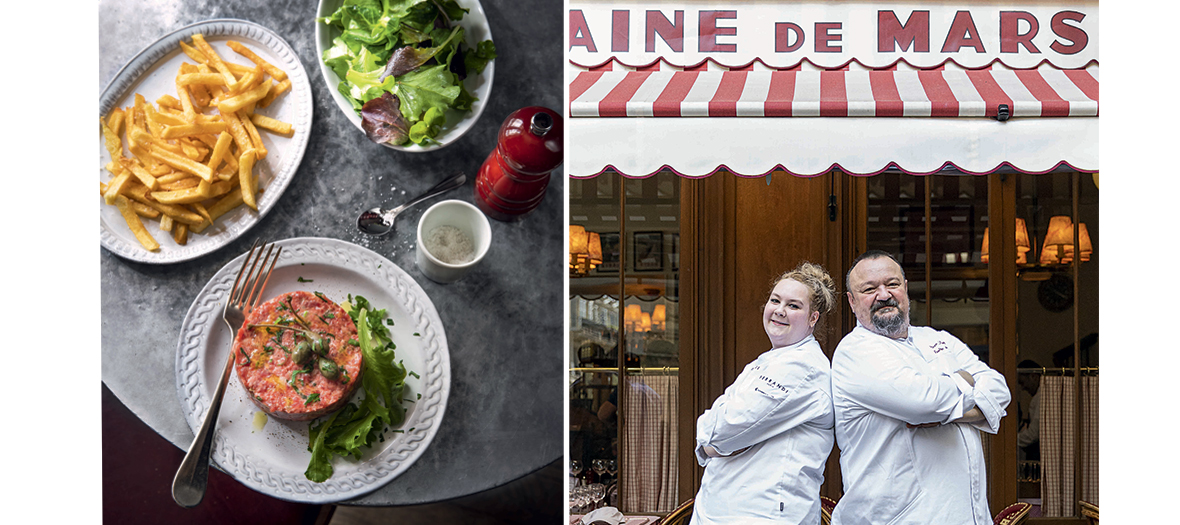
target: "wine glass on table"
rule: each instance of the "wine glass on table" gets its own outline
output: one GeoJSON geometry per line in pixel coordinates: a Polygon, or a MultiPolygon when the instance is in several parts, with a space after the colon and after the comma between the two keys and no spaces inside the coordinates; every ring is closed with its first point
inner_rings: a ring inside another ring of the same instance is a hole
{"type": "Polygon", "coordinates": [[[591,486],[592,491],[591,493],[593,501],[593,508],[599,508],[603,506],[603,501],[607,492],[605,484],[597,483],[591,486]]]}
{"type": "Polygon", "coordinates": [[[594,459],[591,464],[591,468],[596,475],[596,479],[600,481],[602,480],[602,476],[606,473],[606,459],[594,459]]]}
{"type": "Polygon", "coordinates": [[[584,514],[590,512],[590,508],[585,505],[590,503],[590,487],[585,485],[578,485],[570,490],[570,514],[584,514]]]}
{"type": "Polygon", "coordinates": [[[589,486],[581,486],[576,489],[578,492],[578,508],[577,506],[578,513],[584,514],[592,510],[589,505],[592,499],[591,490],[589,486]]]}
{"type": "Polygon", "coordinates": [[[606,469],[607,473],[612,477],[612,481],[617,480],[617,476],[618,468],[617,460],[613,458],[606,460],[606,469]]]}
{"type": "Polygon", "coordinates": [[[579,460],[575,459],[570,462],[570,474],[574,479],[574,487],[578,486],[580,481],[579,476],[584,469],[582,462],[579,460]]]}

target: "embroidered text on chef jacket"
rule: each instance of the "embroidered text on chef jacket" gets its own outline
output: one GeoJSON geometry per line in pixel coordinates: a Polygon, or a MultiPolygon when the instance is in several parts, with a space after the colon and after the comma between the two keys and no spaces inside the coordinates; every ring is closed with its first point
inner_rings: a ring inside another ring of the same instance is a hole
{"type": "Polygon", "coordinates": [[[877,334],[859,325],[839,343],[832,362],[832,388],[835,416],[835,429],[845,493],[833,513],[833,525],[958,524],[989,525],[993,522],[987,505],[985,469],[979,430],[995,434],[1011,397],[1003,376],[980,361],[966,345],[949,333],[925,327],[910,327],[908,338],[897,340],[877,334]],[[986,420],[975,424],[950,423],[974,407],[979,408],[986,420]],[[964,369],[974,379],[974,388],[956,372],[964,369]],[[933,422],[944,424],[926,428],[907,428],[907,423],[918,425],[933,422]]]}
{"type": "Polygon", "coordinates": [[[695,455],[705,469],[700,490],[695,498],[691,525],[735,523],[818,524],[820,520],[819,488],[823,480],[823,471],[834,442],[829,362],[812,335],[795,344],[767,351],[746,366],[741,374],[697,421],[695,455]],[[728,457],[709,457],[702,449],[710,446],[728,457]]]}

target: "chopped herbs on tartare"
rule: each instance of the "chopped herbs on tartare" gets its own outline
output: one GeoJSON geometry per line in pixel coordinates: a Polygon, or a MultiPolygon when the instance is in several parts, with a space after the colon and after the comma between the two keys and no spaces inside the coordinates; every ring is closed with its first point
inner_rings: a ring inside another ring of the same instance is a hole
{"type": "Polygon", "coordinates": [[[322,59],[341,79],[338,89],[362,117],[362,127],[372,142],[402,145],[412,142],[421,145],[432,144],[445,123],[447,109],[470,112],[475,98],[462,84],[469,74],[479,74],[496,55],[494,43],[488,39],[468,48],[464,40],[465,29],[457,24],[468,11],[453,0],[346,0],[338,10],[319,21],[339,29],[341,33],[323,54],[322,59]]]}
{"type": "Polygon", "coordinates": [[[357,388],[355,380],[363,370],[363,355],[359,347],[347,345],[345,341],[359,337],[354,322],[339,305],[322,294],[297,291],[280,295],[260,305],[249,314],[235,337],[235,370],[240,381],[255,402],[268,415],[287,420],[311,420],[341,409],[357,388]]]}

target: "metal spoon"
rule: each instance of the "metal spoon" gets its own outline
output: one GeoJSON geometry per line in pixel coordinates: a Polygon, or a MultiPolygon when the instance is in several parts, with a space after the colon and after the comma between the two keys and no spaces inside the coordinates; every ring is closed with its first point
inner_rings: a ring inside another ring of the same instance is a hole
{"type": "Polygon", "coordinates": [[[407,208],[427,199],[459,187],[465,183],[466,179],[464,174],[458,173],[440,182],[421,195],[411,201],[392,209],[386,210],[376,207],[363,212],[357,220],[357,226],[362,232],[370,235],[379,236],[386,234],[394,229],[394,224],[398,215],[407,208]]]}

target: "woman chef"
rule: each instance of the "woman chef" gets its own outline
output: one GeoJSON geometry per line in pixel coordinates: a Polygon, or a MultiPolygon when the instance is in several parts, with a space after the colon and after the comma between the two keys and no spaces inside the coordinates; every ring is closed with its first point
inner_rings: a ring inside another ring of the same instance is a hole
{"type": "Polygon", "coordinates": [[[763,310],[763,325],[773,347],[748,364],[732,385],[697,419],[695,456],[705,469],[700,489],[695,498],[691,525],[737,523],[820,524],[820,487],[826,460],[834,444],[832,401],[830,397],[830,364],[812,334],[822,314],[830,311],[835,301],[834,281],[822,267],[805,262],[778,278],[763,310]]]}

